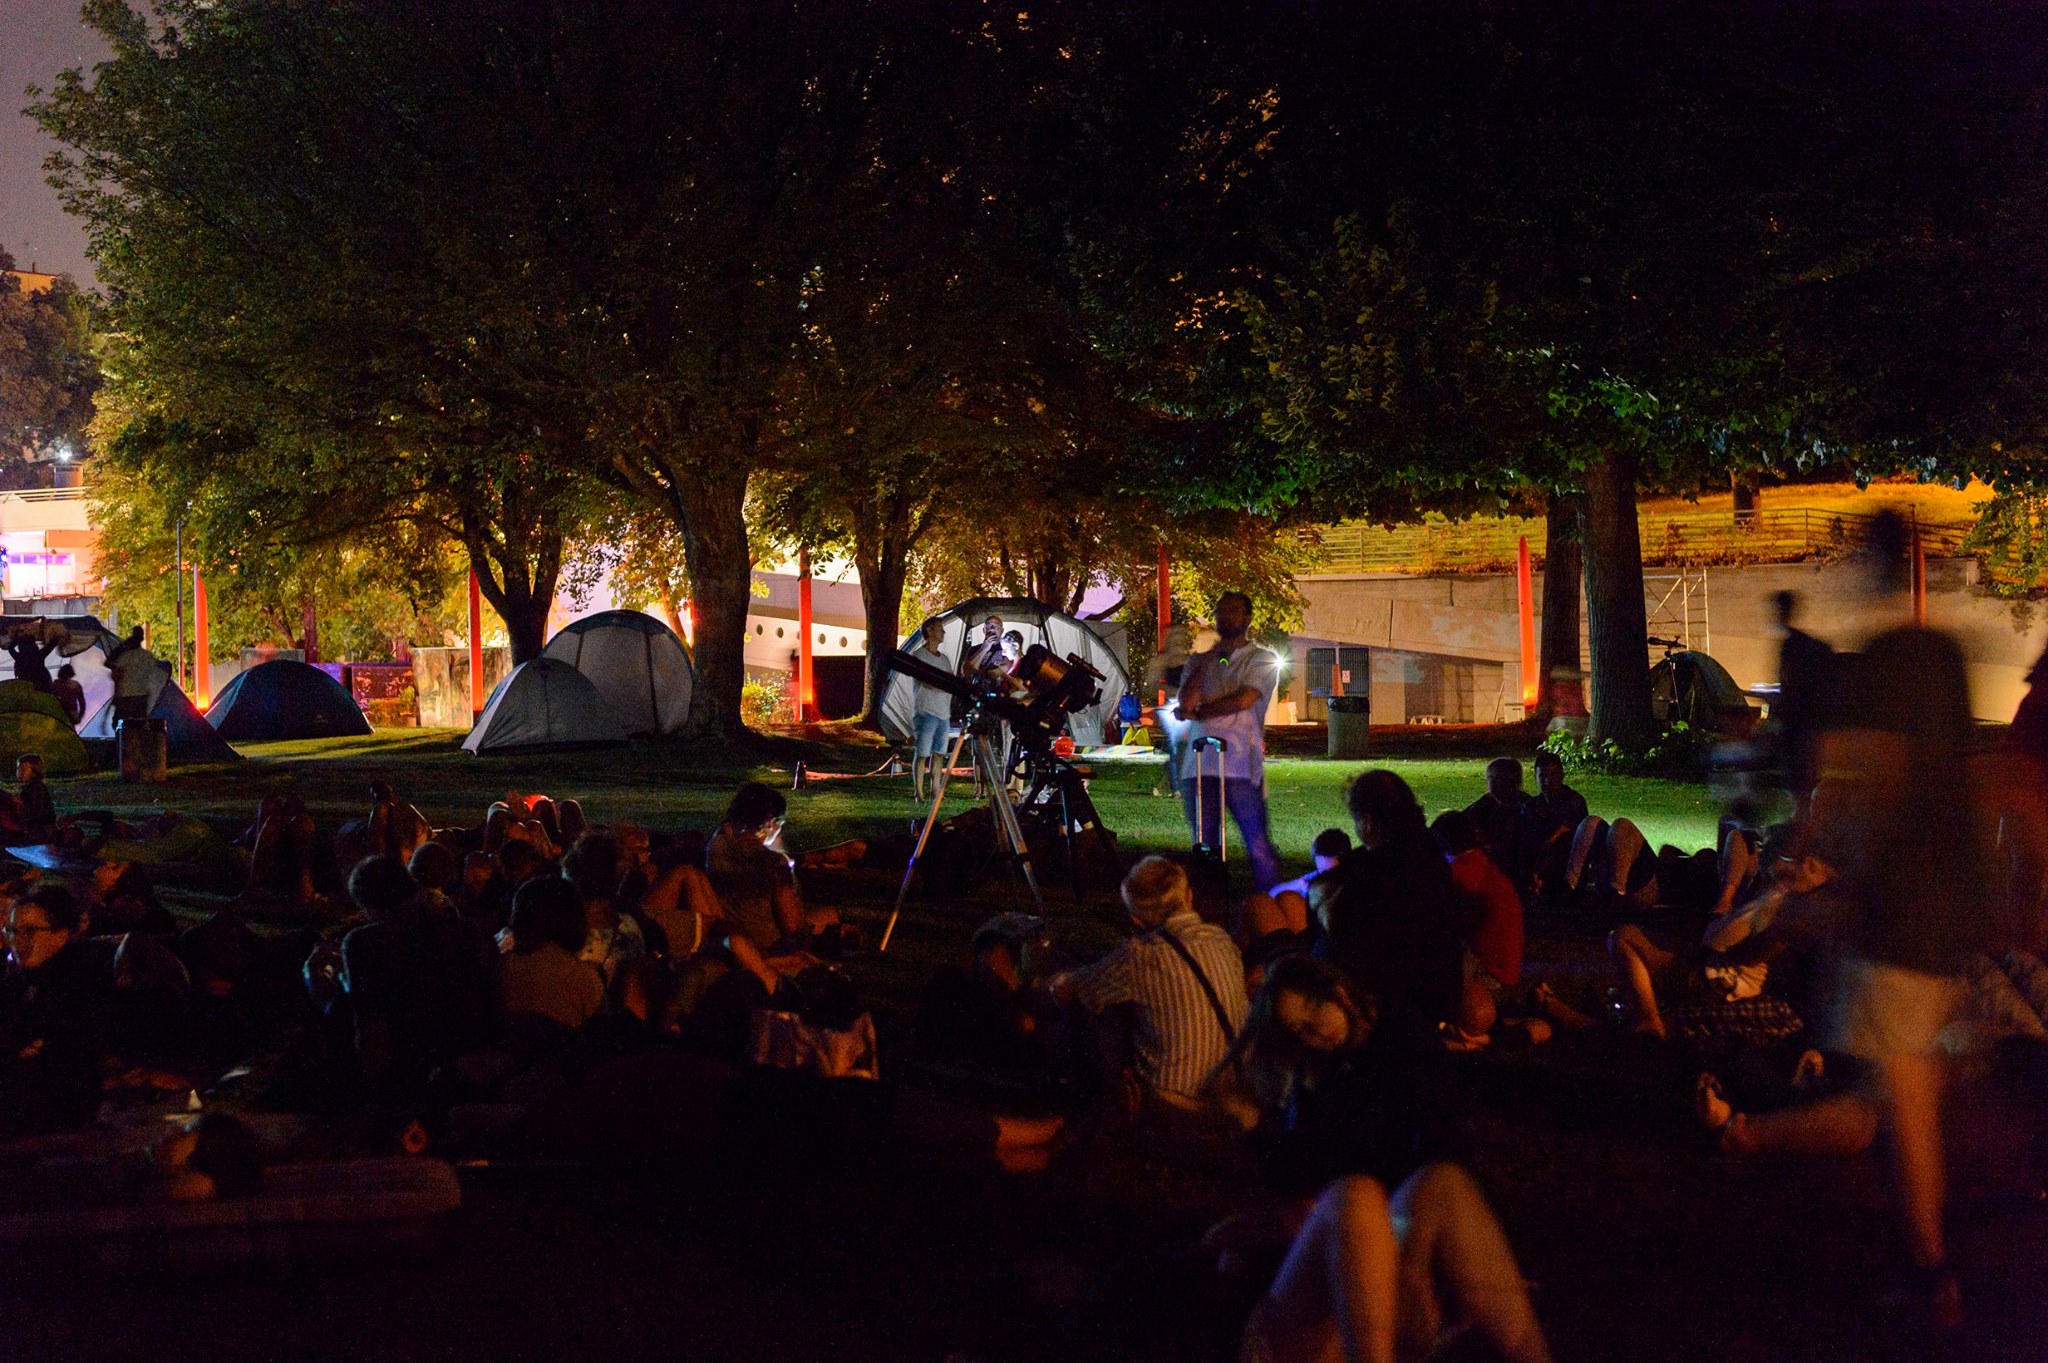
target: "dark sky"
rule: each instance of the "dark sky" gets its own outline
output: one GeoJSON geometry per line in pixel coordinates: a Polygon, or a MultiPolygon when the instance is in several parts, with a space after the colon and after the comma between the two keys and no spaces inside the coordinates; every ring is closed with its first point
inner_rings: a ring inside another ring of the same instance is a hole
{"type": "Polygon", "coordinates": [[[73,273],[82,283],[91,281],[84,230],[62,210],[55,190],[45,184],[42,163],[54,146],[20,110],[28,102],[23,90],[31,84],[47,88],[61,69],[90,65],[106,55],[102,43],[79,22],[80,0],[0,0],[0,243],[24,269],[32,261],[45,271],[73,273]]]}

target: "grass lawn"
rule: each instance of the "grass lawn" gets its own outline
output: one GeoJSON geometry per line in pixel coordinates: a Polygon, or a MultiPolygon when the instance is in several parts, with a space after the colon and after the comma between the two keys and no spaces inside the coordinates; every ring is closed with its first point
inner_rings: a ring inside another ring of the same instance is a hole
{"type": "MultiPolygon", "coordinates": [[[[296,790],[323,824],[357,816],[366,805],[366,782],[376,776],[387,777],[437,824],[475,824],[487,803],[512,789],[578,798],[597,821],[628,820],[662,828],[696,826],[709,830],[739,780],[756,778],[787,788],[800,758],[814,770],[843,778],[878,766],[886,750],[833,725],[827,741],[772,737],[754,748],[705,752],[669,742],[644,742],[622,749],[476,758],[459,750],[461,730],[389,729],[366,738],[244,745],[249,762],[174,770],[168,782],[156,786],[126,786],[109,773],[53,783],[59,807],[134,811],[173,806],[200,814],[247,817],[260,794],[296,790]]],[[[1344,825],[1343,785],[1366,765],[1385,765],[1407,779],[1430,814],[1464,805],[1484,790],[1483,758],[1393,758],[1377,764],[1274,758],[1267,769],[1274,838],[1284,857],[1304,865],[1308,844],[1321,828],[1344,825]]],[[[897,831],[916,813],[906,777],[820,779],[792,798],[792,842],[800,847],[897,831]]],[[[1574,784],[1598,813],[1635,819],[1652,844],[1674,843],[1686,849],[1712,845],[1717,811],[1705,786],[1649,778],[1575,777],[1574,784]]],[[[1093,763],[1092,793],[1107,824],[1127,848],[1144,851],[1185,845],[1184,824],[1178,802],[1152,796],[1162,768],[1156,759],[1112,759],[1093,763]]],[[[957,784],[948,809],[967,807],[968,791],[957,784]]]]}

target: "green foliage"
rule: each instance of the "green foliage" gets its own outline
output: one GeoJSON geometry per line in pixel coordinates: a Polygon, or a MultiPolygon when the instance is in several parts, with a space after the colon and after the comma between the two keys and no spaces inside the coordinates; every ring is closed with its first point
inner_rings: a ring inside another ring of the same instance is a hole
{"type": "Polygon", "coordinates": [[[1580,771],[1612,776],[1658,776],[1676,779],[1697,779],[1703,777],[1706,763],[1714,747],[1713,736],[1682,721],[1671,722],[1642,746],[1627,746],[1610,739],[1594,739],[1558,729],[1546,735],[1540,747],[1562,759],[1568,771],[1580,771]]]}
{"type": "Polygon", "coordinates": [[[751,728],[760,729],[773,724],[788,723],[793,713],[789,696],[789,678],[783,674],[749,675],[742,688],[742,712],[745,723],[751,728]]]}
{"type": "MultiPolygon", "coordinates": [[[[95,352],[98,317],[97,299],[79,290],[70,278],[60,278],[52,288],[36,294],[24,293],[16,278],[0,273],[0,485],[15,487],[32,484],[25,458],[47,458],[60,444],[69,444],[80,459],[88,453],[86,435],[101,374],[95,352]]],[[[14,269],[13,259],[0,249],[0,272],[14,269]]]]}
{"type": "Polygon", "coordinates": [[[2030,486],[2001,488],[1982,507],[1978,521],[1961,543],[1961,553],[1976,556],[1982,569],[1981,581],[1994,594],[2015,599],[2036,595],[2048,581],[2048,493],[2030,486]]]}

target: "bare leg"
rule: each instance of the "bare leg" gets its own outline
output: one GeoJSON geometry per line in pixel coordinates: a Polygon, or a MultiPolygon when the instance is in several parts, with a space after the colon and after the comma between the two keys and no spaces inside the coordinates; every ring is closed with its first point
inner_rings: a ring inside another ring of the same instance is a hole
{"type": "Polygon", "coordinates": [[[1640,928],[1630,924],[1615,930],[1607,939],[1610,959],[1636,1018],[1636,1028],[1663,1038],[1667,1033],[1656,1002],[1653,975],[1677,961],[1676,953],[1657,944],[1640,928]]]}
{"type": "Polygon", "coordinates": [[[1468,1323],[1486,1337],[1498,1356],[1512,1363],[1549,1363],[1550,1353],[1504,1233],[1470,1174],[1455,1164],[1433,1164],[1415,1173],[1396,1191],[1390,1208],[1400,1237],[1398,1317],[1407,1355],[1423,1356],[1444,1336],[1446,1296],[1457,1313],[1453,1323],[1468,1323]]]}
{"type": "Polygon", "coordinates": [[[1318,1199],[1274,1281],[1247,1326],[1246,1356],[1279,1360],[1344,1360],[1348,1363],[1394,1363],[1397,1249],[1389,1203],[1382,1185],[1371,1179],[1354,1176],[1333,1183],[1318,1199]]]}
{"type": "Polygon", "coordinates": [[[1703,1075],[1695,1107],[1702,1124],[1719,1133],[1722,1152],[1738,1156],[1773,1155],[1853,1156],[1867,1150],[1874,1141],[1879,1126],[1878,1106],[1862,1094],[1842,1094],[1770,1113],[1750,1114],[1734,1111],[1725,1098],[1710,1090],[1703,1075]]]}
{"type": "Polygon", "coordinates": [[[1468,1037],[1483,1038],[1490,1032],[1498,1019],[1498,1011],[1491,994],[1480,980],[1466,980],[1463,986],[1460,1009],[1457,1021],[1458,1030],[1468,1037]]]}
{"type": "Polygon", "coordinates": [[[1894,1169],[1915,1265],[1927,1269],[1947,1262],[1942,1217],[1945,1194],[1945,1176],[1940,1120],[1940,1105],[1944,1076],[1941,1060],[1927,1056],[1897,1056],[1883,1062],[1883,1083],[1893,1134],[1894,1169]]]}

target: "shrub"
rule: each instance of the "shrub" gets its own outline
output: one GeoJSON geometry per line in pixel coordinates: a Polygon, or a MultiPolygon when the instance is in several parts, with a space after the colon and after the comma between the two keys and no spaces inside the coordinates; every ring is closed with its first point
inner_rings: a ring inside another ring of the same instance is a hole
{"type": "Polygon", "coordinates": [[[776,724],[789,722],[792,713],[788,701],[788,679],[779,675],[765,677],[748,677],[743,684],[741,703],[742,721],[751,728],[762,728],[776,724]]]}
{"type": "Polygon", "coordinates": [[[1704,770],[1715,742],[1711,735],[1682,721],[1675,721],[1640,748],[1625,747],[1611,740],[1597,740],[1563,731],[1552,732],[1543,739],[1541,748],[1560,757],[1569,771],[1585,771],[1613,775],[1697,776],[1704,770]]]}

